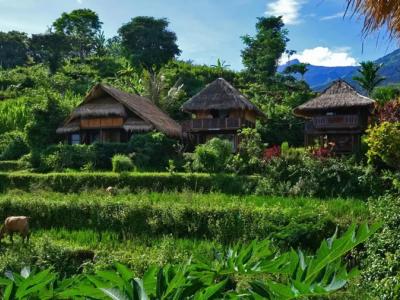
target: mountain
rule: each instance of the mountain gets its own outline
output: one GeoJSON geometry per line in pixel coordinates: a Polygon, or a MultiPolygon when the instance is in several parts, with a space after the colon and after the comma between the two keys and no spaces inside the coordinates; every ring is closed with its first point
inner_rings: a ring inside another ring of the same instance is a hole
{"type": "MultiPolygon", "coordinates": [[[[356,66],[332,67],[316,66],[310,65],[307,73],[305,74],[304,79],[310,86],[310,87],[316,91],[321,91],[333,81],[339,79],[344,79],[354,86],[358,89],[357,83],[352,80],[352,77],[357,73],[358,67],[356,66]]],[[[380,74],[386,77],[386,80],[381,85],[400,83],[400,49],[399,49],[375,61],[376,63],[383,64],[380,74]]],[[[295,59],[290,61],[287,63],[278,67],[278,72],[283,72],[287,66],[299,63],[299,60],[295,59]]],[[[300,75],[296,75],[297,78],[300,78],[300,75]]]]}

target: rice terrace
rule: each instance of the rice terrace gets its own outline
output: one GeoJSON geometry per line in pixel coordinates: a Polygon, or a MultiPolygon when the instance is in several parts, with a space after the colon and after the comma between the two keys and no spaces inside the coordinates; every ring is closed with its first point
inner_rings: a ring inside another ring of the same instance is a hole
{"type": "Polygon", "coordinates": [[[0,0],[0,299],[355,299],[400,299],[400,5],[398,1],[345,0],[315,2],[310,0],[208,1],[117,0],[112,3],[98,0],[20,1],[0,0]]]}

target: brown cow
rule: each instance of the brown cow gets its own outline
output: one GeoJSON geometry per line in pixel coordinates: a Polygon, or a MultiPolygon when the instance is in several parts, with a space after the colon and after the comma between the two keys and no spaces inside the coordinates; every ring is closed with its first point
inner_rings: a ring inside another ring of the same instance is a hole
{"type": "Polygon", "coordinates": [[[29,242],[30,233],[29,226],[29,217],[23,216],[12,216],[6,218],[3,226],[0,230],[0,241],[1,241],[7,233],[10,237],[10,241],[13,242],[13,234],[15,233],[19,233],[24,241],[29,242]]]}

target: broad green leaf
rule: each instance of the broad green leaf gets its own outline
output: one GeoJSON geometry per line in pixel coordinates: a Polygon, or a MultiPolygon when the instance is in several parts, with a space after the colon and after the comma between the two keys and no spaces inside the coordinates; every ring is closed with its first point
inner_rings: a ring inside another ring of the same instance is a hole
{"type": "Polygon", "coordinates": [[[119,290],[114,288],[100,288],[100,289],[103,293],[109,297],[114,300],[131,300],[119,290]]]}

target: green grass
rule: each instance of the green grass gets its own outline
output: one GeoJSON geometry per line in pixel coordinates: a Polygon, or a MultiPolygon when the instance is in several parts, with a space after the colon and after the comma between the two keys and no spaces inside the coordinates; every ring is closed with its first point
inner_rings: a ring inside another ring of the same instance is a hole
{"type": "Polygon", "coordinates": [[[164,265],[170,263],[181,263],[193,257],[209,260],[213,258],[215,251],[240,241],[248,241],[255,238],[271,238],[277,248],[299,247],[312,251],[322,240],[333,233],[337,225],[343,229],[353,222],[364,222],[370,218],[367,203],[356,199],[326,199],[247,196],[235,196],[217,193],[204,194],[187,191],[180,193],[170,193],[143,192],[132,194],[123,189],[114,197],[101,190],[67,194],[43,191],[30,193],[19,190],[13,190],[0,195],[0,219],[10,215],[31,215],[32,235],[30,245],[22,245],[18,238],[13,246],[6,238],[0,245],[0,272],[10,269],[18,270],[27,265],[40,269],[52,267],[63,275],[69,275],[81,272],[88,272],[109,267],[116,261],[126,264],[139,276],[151,265],[164,265]]]}
{"type": "Polygon", "coordinates": [[[213,259],[214,249],[222,249],[221,244],[213,241],[175,238],[169,235],[154,237],[143,237],[125,238],[114,232],[100,232],[89,230],[82,230],[72,231],[64,229],[52,229],[48,230],[37,230],[33,232],[30,243],[26,245],[22,244],[19,238],[15,238],[15,243],[11,244],[8,240],[4,240],[1,245],[0,258],[0,273],[8,269],[19,270],[26,266],[30,266],[41,269],[51,267],[65,275],[69,275],[81,272],[90,272],[95,269],[109,268],[117,261],[125,264],[132,268],[138,275],[142,275],[147,268],[154,265],[161,266],[170,263],[181,263],[188,260],[193,256],[207,260],[213,259]],[[88,258],[89,253],[95,256],[88,258]]]}
{"type": "Polygon", "coordinates": [[[68,194],[49,192],[28,193],[20,191],[14,191],[0,195],[0,219],[12,215],[27,215],[31,217],[32,229],[64,228],[70,230],[112,231],[129,238],[144,236],[154,237],[169,234],[177,238],[193,238],[215,240],[225,244],[241,240],[248,241],[257,238],[273,238],[280,246],[291,247],[315,248],[323,238],[332,234],[337,226],[342,229],[354,222],[366,221],[369,217],[367,206],[360,200],[333,199],[329,200],[246,196],[233,196],[212,193],[202,194],[189,192],[177,193],[148,193],[109,195],[103,191],[95,191],[90,193],[68,194]]]}

